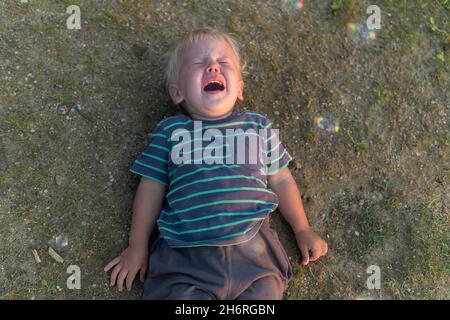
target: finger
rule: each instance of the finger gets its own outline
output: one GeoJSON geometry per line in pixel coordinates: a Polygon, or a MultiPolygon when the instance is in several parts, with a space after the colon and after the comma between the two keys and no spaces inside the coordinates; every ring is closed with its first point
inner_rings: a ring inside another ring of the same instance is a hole
{"type": "Polygon", "coordinates": [[[118,275],[122,267],[121,264],[117,264],[119,265],[116,265],[111,274],[111,279],[110,286],[113,286],[116,282],[117,275],[118,275]]]}
{"type": "Polygon", "coordinates": [[[308,248],[304,245],[303,244],[300,248],[300,249],[302,256],[302,263],[303,265],[307,265],[309,262],[309,253],[308,248]]]}
{"type": "Polygon", "coordinates": [[[127,276],[128,272],[128,270],[123,269],[120,273],[117,280],[117,286],[119,291],[121,292],[123,289],[124,280],[127,276]]]}
{"type": "Polygon", "coordinates": [[[120,262],[120,257],[121,256],[117,257],[111,261],[104,267],[104,271],[106,272],[112,267],[118,263],[120,262]]]}
{"type": "Polygon", "coordinates": [[[144,283],[145,281],[145,277],[147,269],[147,265],[146,263],[141,267],[140,274],[140,281],[144,283]]]}
{"type": "Polygon", "coordinates": [[[131,290],[134,279],[137,273],[137,269],[136,271],[129,271],[126,279],[126,283],[125,284],[128,291],[130,291],[131,290]]]}
{"type": "Polygon", "coordinates": [[[312,261],[316,261],[320,256],[320,252],[319,249],[315,248],[311,250],[311,254],[309,258],[311,262],[312,261]]]}
{"type": "Polygon", "coordinates": [[[325,241],[324,243],[322,252],[322,256],[325,256],[327,254],[328,250],[328,245],[325,241]]]}

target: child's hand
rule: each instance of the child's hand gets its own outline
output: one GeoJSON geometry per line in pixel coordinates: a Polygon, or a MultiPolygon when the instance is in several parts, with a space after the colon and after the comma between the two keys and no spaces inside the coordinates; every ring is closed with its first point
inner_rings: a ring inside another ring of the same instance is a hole
{"type": "Polygon", "coordinates": [[[295,235],[298,246],[302,255],[302,264],[307,265],[310,261],[314,261],[318,259],[322,256],[326,255],[328,250],[328,246],[326,242],[317,235],[313,230],[309,229],[304,229],[306,230],[298,231],[295,235]]]}
{"type": "Polygon", "coordinates": [[[140,279],[143,283],[145,279],[145,275],[147,268],[147,263],[148,253],[146,248],[140,249],[129,246],[129,247],[122,252],[122,254],[111,261],[105,266],[104,271],[107,272],[112,268],[111,278],[110,285],[112,286],[117,282],[117,286],[120,293],[123,289],[124,281],[125,281],[127,290],[130,291],[132,286],[133,281],[138,271],[140,270],[140,279]]]}

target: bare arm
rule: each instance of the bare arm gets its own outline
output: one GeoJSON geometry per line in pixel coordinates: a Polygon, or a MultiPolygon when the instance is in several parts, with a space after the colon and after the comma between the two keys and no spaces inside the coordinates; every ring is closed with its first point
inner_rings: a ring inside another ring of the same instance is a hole
{"type": "Polygon", "coordinates": [[[279,199],[279,209],[281,213],[293,230],[297,241],[297,244],[302,254],[303,260],[303,264],[307,265],[310,261],[314,261],[327,253],[328,247],[325,241],[323,240],[311,229],[306,216],[302,201],[300,192],[294,179],[291,174],[290,170],[286,167],[277,172],[276,174],[268,176],[268,185],[277,195],[279,199]]]}
{"type": "Polygon", "coordinates": [[[128,290],[130,290],[134,279],[140,269],[140,280],[144,282],[148,261],[148,243],[154,229],[156,220],[163,204],[165,195],[166,187],[159,183],[150,179],[142,177],[136,193],[133,205],[133,213],[129,241],[129,246],[122,253],[122,254],[114,259],[105,266],[104,271],[112,269],[110,285],[114,285],[117,280],[117,286],[120,292],[123,290],[124,280],[128,290]]]}
{"type": "Polygon", "coordinates": [[[159,183],[148,178],[142,177],[136,193],[133,205],[133,213],[130,233],[129,242],[129,247],[135,247],[138,249],[148,249],[148,242],[153,232],[157,218],[163,205],[166,187],[159,183]]]}
{"type": "Polygon", "coordinates": [[[294,179],[291,174],[290,170],[286,167],[277,172],[276,174],[268,176],[269,187],[276,193],[279,199],[279,209],[285,219],[289,224],[295,233],[302,230],[308,229],[310,228],[303,205],[300,192],[294,179]]]}

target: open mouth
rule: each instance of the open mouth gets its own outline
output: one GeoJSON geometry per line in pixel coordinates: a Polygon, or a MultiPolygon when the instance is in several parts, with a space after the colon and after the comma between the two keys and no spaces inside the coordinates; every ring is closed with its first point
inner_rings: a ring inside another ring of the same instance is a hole
{"type": "Polygon", "coordinates": [[[225,87],[223,83],[219,80],[213,80],[211,81],[210,81],[205,85],[203,89],[205,92],[212,93],[218,93],[225,90],[225,87]]]}

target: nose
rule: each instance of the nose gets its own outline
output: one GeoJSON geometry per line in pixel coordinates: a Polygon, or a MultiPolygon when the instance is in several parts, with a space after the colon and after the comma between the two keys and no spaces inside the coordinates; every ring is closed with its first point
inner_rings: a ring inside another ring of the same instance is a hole
{"type": "Polygon", "coordinates": [[[211,62],[207,69],[208,74],[209,73],[212,72],[216,73],[220,72],[220,68],[218,63],[214,62],[211,62]]]}

